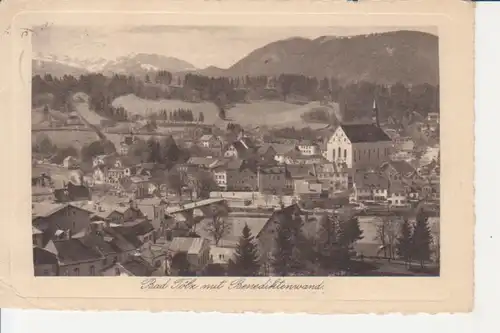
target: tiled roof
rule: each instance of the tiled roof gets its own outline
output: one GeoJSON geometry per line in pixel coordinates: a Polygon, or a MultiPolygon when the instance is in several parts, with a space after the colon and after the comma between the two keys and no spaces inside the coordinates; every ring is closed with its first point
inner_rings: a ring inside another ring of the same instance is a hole
{"type": "Polygon", "coordinates": [[[200,140],[202,141],[206,141],[210,140],[213,136],[212,134],[206,134],[202,136],[201,136],[200,140]]]}
{"type": "Polygon", "coordinates": [[[121,263],[116,263],[103,269],[103,271],[106,271],[118,269],[121,275],[132,276],[137,276],[141,277],[146,276],[151,276],[156,269],[153,267],[143,258],[139,256],[130,256],[125,262],[121,263]]]}
{"type": "Polygon", "coordinates": [[[35,265],[57,265],[58,261],[56,255],[44,249],[34,246],[33,247],[33,260],[35,265]]]}
{"type": "Polygon", "coordinates": [[[200,166],[208,166],[217,161],[216,159],[209,157],[191,157],[186,163],[188,164],[200,166]]]}
{"type": "Polygon", "coordinates": [[[203,238],[199,237],[195,238],[196,237],[174,237],[172,241],[169,246],[168,250],[172,252],[184,252],[190,254],[198,254],[202,248],[203,242],[203,238]]]}
{"type": "Polygon", "coordinates": [[[33,217],[46,217],[51,215],[67,206],[67,204],[59,203],[55,203],[41,202],[39,203],[33,203],[32,208],[32,213],[33,217]]]}
{"type": "Polygon", "coordinates": [[[92,248],[100,253],[104,256],[106,256],[110,254],[115,254],[121,252],[121,250],[110,241],[109,242],[103,237],[105,236],[98,236],[90,235],[83,238],[82,237],[82,242],[88,247],[92,248]]]}
{"type": "Polygon", "coordinates": [[[276,210],[266,222],[258,233],[255,233],[253,237],[258,238],[268,224],[274,221],[286,218],[291,219],[295,213],[301,213],[301,211],[300,207],[296,204],[292,204],[279,210],[276,210]]]}
{"type": "Polygon", "coordinates": [[[101,254],[96,250],[85,245],[83,243],[80,239],[70,239],[66,240],[58,240],[53,242],[56,248],[59,261],[64,264],[70,264],[80,262],[90,261],[95,260],[99,260],[103,258],[101,254]]]}
{"type": "Polygon", "coordinates": [[[271,145],[274,149],[278,155],[283,155],[291,151],[296,150],[297,150],[296,146],[292,144],[288,144],[272,143],[271,145]]]}
{"type": "Polygon", "coordinates": [[[121,263],[122,267],[124,268],[133,275],[136,276],[151,276],[151,275],[156,269],[141,257],[132,257],[123,263],[121,263]]]}
{"type": "Polygon", "coordinates": [[[264,166],[260,167],[260,172],[263,174],[283,174],[287,172],[287,170],[285,166],[264,166]]]}
{"type": "Polygon", "coordinates": [[[385,175],[374,172],[359,172],[355,174],[354,181],[356,187],[360,189],[365,188],[376,188],[389,189],[390,182],[385,175]]]}
{"type": "Polygon", "coordinates": [[[408,162],[404,161],[390,161],[389,164],[399,173],[403,175],[404,175],[415,172],[416,171],[408,162]]]}
{"type": "Polygon", "coordinates": [[[147,220],[140,220],[125,222],[122,224],[118,231],[123,234],[132,234],[136,236],[141,236],[146,234],[154,230],[154,228],[149,220],[145,219],[147,220]]]}
{"type": "Polygon", "coordinates": [[[302,178],[307,177],[312,175],[310,165],[287,165],[287,169],[289,172],[292,178],[302,178]]]}
{"type": "Polygon", "coordinates": [[[387,141],[392,141],[390,137],[379,127],[373,124],[344,124],[340,126],[348,138],[352,143],[370,142],[387,141]]]}

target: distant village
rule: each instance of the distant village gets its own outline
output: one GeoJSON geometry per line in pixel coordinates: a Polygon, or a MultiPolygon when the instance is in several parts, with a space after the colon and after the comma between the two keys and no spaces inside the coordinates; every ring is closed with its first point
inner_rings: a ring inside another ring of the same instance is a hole
{"type": "MultiPolygon", "coordinates": [[[[172,145],[197,147],[203,153],[169,165],[130,159],[130,150],[138,139],[134,133],[123,135],[116,152],[92,156],[92,164],[84,166],[79,157],[67,156],[59,164],[34,154],[32,172],[32,233],[34,270],[35,276],[160,276],[385,275],[405,275],[428,274],[428,268],[439,269],[440,156],[439,143],[418,150],[412,139],[387,125],[379,123],[378,108],[374,102],[372,122],[361,123],[340,123],[327,138],[315,140],[266,140],[242,129],[233,141],[215,134],[204,134],[188,143],[176,138],[172,145]]],[[[439,131],[439,114],[430,112],[419,124],[421,131],[439,131]]]]}

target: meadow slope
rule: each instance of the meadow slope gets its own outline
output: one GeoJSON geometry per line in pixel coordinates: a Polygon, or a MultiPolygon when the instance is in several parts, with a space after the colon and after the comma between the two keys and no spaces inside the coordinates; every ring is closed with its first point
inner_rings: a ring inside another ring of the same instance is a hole
{"type": "Polygon", "coordinates": [[[325,127],[325,124],[309,123],[304,122],[301,117],[302,114],[313,109],[323,108],[333,113],[338,112],[338,105],[333,103],[331,106],[321,106],[319,102],[311,102],[304,105],[300,105],[279,101],[267,101],[263,100],[237,104],[226,111],[227,121],[221,120],[218,116],[218,109],[213,103],[207,102],[194,103],[176,100],[150,100],[142,99],[134,95],[127,95],[116,98],[113,102],[113,106],[118,107],[123,107],[131,114],[137,114],[145,116],[152,112],[157,112],[164,109],[168,112],[181,108],[186,109],[191,109],[196,117],[202,111],[205,119],[204,124],[213,124],[219,127],[225,127],[229,121],[243,125],[255,127],[265,125],[269,127],[278,127],[293,126],[299,128],[305,127],[320,128],[325,127]]]}

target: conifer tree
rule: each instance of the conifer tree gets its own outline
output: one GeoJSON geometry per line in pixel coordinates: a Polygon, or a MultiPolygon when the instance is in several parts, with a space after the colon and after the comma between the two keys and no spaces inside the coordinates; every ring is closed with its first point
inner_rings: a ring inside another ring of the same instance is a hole
{"type": "Polygon", "coordinates": [[[299,214],[292,214],[283,210],[278,221],[278,225],[276,230],[275,245],[272,255],[272,260],[271,264],[275,274],[281,276],[286,276],[299,274],[303,271],[304,259],[301,253],[304,238],[302,232],[302,221],[299,214]]]}
{"type": "Polygon", "coordinates": [[[238,276],[257,276],[260,268],[258,251],[249,227],[246,223],[244,227],[236,249],[233,267],[232,268],[234,274],[238,276]]]}
{"type": "Polygon", "coordinates": [[[428,217],[421,209],[417,214],[416,218],[416,222],[414,228],[412,236],[412,257],[420,262],[421,268],[424,268],[424,263],[430,259],[431,250],[430,248],[432,239],[430,229],[428,222],[428,217]]]}
{"type": "Polygon", "coordinates": [[[401,225],[400,235],[397,239],[396,247],[398,255],[405,261],[405,265],[411,266],[412,254],[412,230],[409,222],[406,218],[401,225]]]}
{"type": "Polygon", "coordinates": [[[335,267],[335,265],[339,258],[340,250],[339,252],[338,233],[338,226],[336,218],[332,216],[325,214],[320,221],[320,230],[318,234],[317,247],[318,245],[317,252],[320,258],[321,266],[328,271],[335,267]]]}
{"type": "Polygon", "coordinates": [[[349,219],[341,222],[339,226],[339,241],[340,245],[346,248],[350,248],[353,244],[359,240],[363,239],[363,232],[360,227],[359,221],[355,216],[349,219]]]}

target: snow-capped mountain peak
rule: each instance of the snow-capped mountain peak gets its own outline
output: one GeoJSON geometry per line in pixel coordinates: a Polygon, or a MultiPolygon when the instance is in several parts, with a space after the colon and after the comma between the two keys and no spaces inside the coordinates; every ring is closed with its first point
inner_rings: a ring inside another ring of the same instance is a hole
{"type": "Polygon", "coordinates": [[[138,53],[134,53],[114,59],[97,58],[93,59],[82,59],[72,58],[68,56],[57,56],[53,54],[44,54],[38,53],[33,56],[34,64],[39,65],[50,63],[51,67],[60,65],[64,67],[69,67],[80,70],[84,72],[100,72],[109,74],[116,73],[124,73],[132,75],[142,75],[148,72],[154,71],[165,70],[173,72],[187,71],[196,70],[195,66],[187,62],[177,58],[154,54],[138,53]]]}

